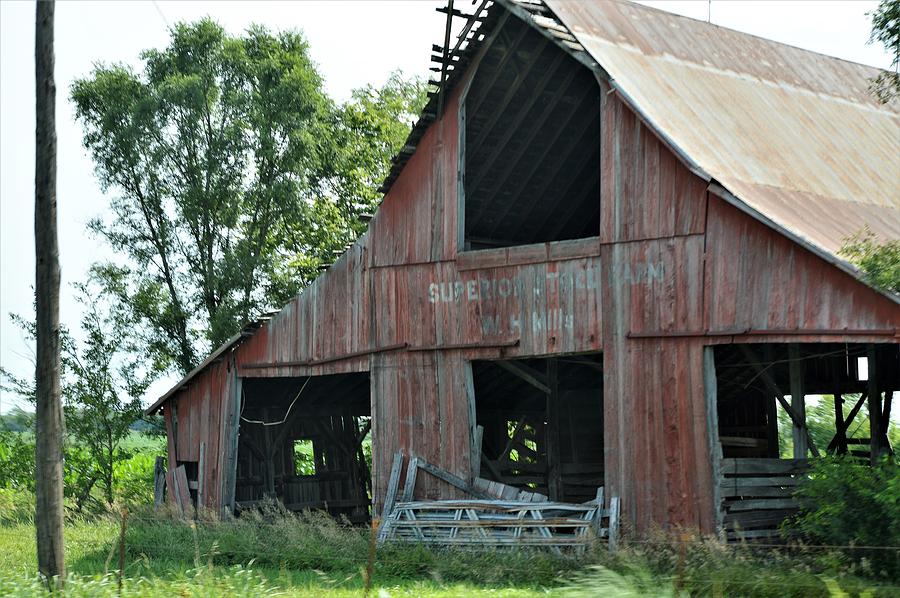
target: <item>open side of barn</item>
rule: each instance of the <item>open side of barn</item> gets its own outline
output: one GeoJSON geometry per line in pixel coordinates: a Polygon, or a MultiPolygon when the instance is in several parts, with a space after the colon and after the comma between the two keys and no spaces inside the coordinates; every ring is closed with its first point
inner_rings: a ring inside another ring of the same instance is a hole
{"type": "MultiPolygon", "coordinates": [[[[796,460],[806,459],[803,395],[867,393],[836,417],[836,451],[850,451],[845,432],[850,409],[870,416],[869,455],[891,449],[885,435],[892,394],[899,390],[898,301],[867,286],[822,246],[744,203],[690,158],[637,104],[579,42],[591,20],[572,21],[583,6],[501,1],[490,8],[468,52],[447,58],[456,70],[413,134],[415,149],[400,160],[367,233],[294,301],[223,346],[151,408],[166,414],[170,468],[183,464],[195,504],[221,513],[251,506],[268,494],[297,509],[318,507],[359,520],[382,512],[394,452],[415,455],[467,481],[478,475],[565,501],[589,500],[598,485],[621,500],[624,521],[638,532],[682,526],[713,534],[718,528],[766,530],[783,511],[784,490],[798,463],[778,459],[774,415],[786,403],[796,419],[792,437],[796,460]],[[854,370],[858,356],[870,367],[864,383],[854,370]],[[371,472],[362,446],[371,435],[371,472]]],[[[434,477],[418,476],[414,497],[460,498],[461,490],[434,477]]],[[[900,231],[896,190],[888,190],[881,231],[900,231]]],[[[622,17],[621,6],[598,4],[595,10],[622,17]]],[[[655,10],[627,7],[646,16],[662,20],[655,10]]]]}

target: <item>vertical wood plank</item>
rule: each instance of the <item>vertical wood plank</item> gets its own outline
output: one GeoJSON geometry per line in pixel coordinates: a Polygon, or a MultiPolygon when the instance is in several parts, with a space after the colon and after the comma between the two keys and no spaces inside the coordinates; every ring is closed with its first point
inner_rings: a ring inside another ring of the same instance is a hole
{"type": "Polygon", "coordinates": [[[709,457],[712,468],[712,487],[714,495],[713,501],[715,512],[717,530],[722,528],[724,516],[719,488],[723,476],[721,472],[722,448],[719,438],[718,427],[717,403],[718,393],[715,366],[714,347],[706,346],[703,350],[703,365],[704,389],[707,417],[707,436],[709,444],[709,457]]]}
{"type": "Polygon", "coordinates": [[[555,501],[563,500],[563,489],[561,473],[560,452],[560,437],[559,433],[560,421],[560,412],[558,382],[558,364],[556,358],[549,358],[547,362],[547,378],[550,391],[546,397],[547,413],[546,437],[547,447],[546,451],[548,467],[548,485],[550,500],[555,501]]]}
{"type": "Polygon", "coordinates": [[[800,345],[792,342],[788,347],[791,402],[791,406],[798,419],[803,423],[803,427],[792,426],[793,450],[794,459],[807,459],[808,443],[806,429],[805,392],[803,374],[804,376],[804,365],[801,359],[800,345]]]}
{"type": "Polygon", "coordinates": [[[879,370],[877,362],[878,353],[875,344],[867,344],[868,377],[868,394],[867,405],[869,413],[870,433],[870,461],[873,466],[880,456],[882,441],[881,443],[881,389],[879,383],[879,370]]]}

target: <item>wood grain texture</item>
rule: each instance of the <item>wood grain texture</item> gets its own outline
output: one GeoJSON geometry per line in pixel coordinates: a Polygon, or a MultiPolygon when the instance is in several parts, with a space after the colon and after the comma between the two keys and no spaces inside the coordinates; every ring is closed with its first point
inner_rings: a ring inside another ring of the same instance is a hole
{"type": "MultiPolygon", "coordinates": [[[[219,508],[233,500],[234,448],[241,377],[284,377],[369,372],[373,439],[373,484],[376,507],[386,494],[394,454],[417,456],[467,481],[472,478],[474,414],[467,386],[468,361],[603,352],[606,496],[617,497],[622,519],[641,533],[658,526],[715,532],[718,482],[712,471],[718,444],[711,430],[704,378],[704,347],[725,342],[859,342],[867,332],[900,329],[897,305],[708,192],[706,183],[692,174],[615,95],[601,94],[601,232],[596,238],[458,253],[458,98],[453,93],[447,100],[445,116],[431,127],[383,201],[368,230],[332,267],[251,335],[192,379],[165,404],[170,460],[196,460],[200,442],[206,442],[205,506],[219,508]],[[723,336],[723,331],[772,331],[772,336],[723,336]],[[849,329],[844,336],[821,336],[825,329],[849,329]],[[169,411],[178,404],[177,427],[169,411]]],[[[413,499],[456,498],[461,491],[433,476],[420,476],[413,499]]]]}

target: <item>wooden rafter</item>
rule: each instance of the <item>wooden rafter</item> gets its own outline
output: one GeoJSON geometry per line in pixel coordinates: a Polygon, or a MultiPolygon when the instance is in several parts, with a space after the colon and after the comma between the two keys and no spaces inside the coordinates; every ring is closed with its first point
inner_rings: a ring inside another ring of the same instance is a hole
{"type": "Polygon", "coordinates": [[[739,345],[742,352],[749,361],[751,366],[756,370],[758,375],[791,419],[795,427],[803,431],[807,440],[809,451],[816,457],[820,456],[819,452],[809,432],[804,420],[798,417],[798,416],[787,402],[783,394],[769,372],[758,363],[756,354],[746,345],[739,345]]]}
{"type": "MultiPolygon", "coordinates": [[[[591,97],[596,88],[586,88],[576,103],[576,107],[572,109],[548,140],[540,145],[544,148],[533,164],[544,164],[547,159],[569,125],[579,114],[583,114],[584,105],[591,97]]],[[[535,187],[531,193],[531,201],[526,205],[518,201],[509,201],[505,203],[494,219],[495,222],[502,223],[513,209],[524,215],[531,207],[541,199],[549,186],[554,182],[552,177],[546,177],[539,190],[535,187]]],[[[516,169],[511,167],[506,169],[504,176],[496,176],[495,182],[487,193],[480,194],[485,197],[494,198],[498,189],[504,188],[516,169]]],[[[528,177],[523,177],[518,181],[516,186],[510,188],[510,197],[519,197],[523,189],[531,188],[533,179],[537,176],[538,170],[534,169],[528,177]]],[[[575,143],[571,143],[566,154],[558,157],[559,163],[564,163],[579,145],[575,143]]],[[[549,115],[553,111],[549,106],[557,103],[562,94],[560,89],[544,113],[549,115]]],[[[522,155],[529,147],[522,147],[518,156],[512,158],[507,164],[517,164],[522,155]]],[[[536,128],[534,134],[539,133],[536,128]]]]}
{"type": "MultiPolygon", "coordinates": [[[[527,137],[523,139],[518,149],[507,157],[508,162],[514,164],[519,162],[527,151],[532,147],[536,138],[542,131],[544,125],[552,114],[552,110],[545,109],[537,119],[529,124],[527,137]]],[[[571,68],[547,104],[548,107],[556,104],[559,100],[568,90],[577,73],[577,69],[571,68]]],[[[510,170],[507,168],[506,175],[500,176],[493,171],[491,175],[495,177],[495,183],[482,196],[490,198],[496,194],[497,190],[505,186],[510,175],[510,170]]],[[[473,180],[471,184],[466,185],[467,189],[477,190],[485,175],[483,174],[478,178],[473,180]]],[[[482,201],[474,215],[474,221],[478,221],[482,217],[485,205],[482,201]]],[[[533,97],[538,98],[537,93],[533,97]]]]}
{"type": "MultiPolygon", "coordinates": [[[[536,208],[559,181],[560,173],[569,169],[572,163],[576,164],[575,173],[593,160],[597,160],[597,176],[596,180],[599,184],[599,143],[595,146],[590,145],[591,138],[599,138],[599,130],[592,127],[585,127],[576,133],[577,138],[569,140],[565,151],[559,153],[550,176],[545,176],[538,186],[531,187],[531,183],[538,171],[533,171],[531,175],[520,182],[519,186],[513,189],[513,197],[520,197],[524,189],[532,188],[529,194],[529,201],[517,204],[520,220],[528,221],[536,208]],[[596,147],[598,151],[584,151],[584,147],[596,147]]],[[[583,113],[585,103],[589,103],[597,88],[589,86],[579,100],[578,106],[566,120],[565,124],[557,129],[552,141],[547,146],[539,163],[544,163],[546,156],[550,155],[569,126],[574,115],[583,113]]],[[[574,177],[570,177],[568,190],[572,184],[583,182],[574,177]]],[[[568,199],[563,194],[558,200],[568,199]]],[[[596,205],[600,205],[598,196],[596,205]]],[[[599,111],[599,99],[597,108],[599,111]]]]}
{"type": "MultiPolygon", "coordinates": [[[[508,86],[504,95],[498,103],[491,107],[491,114],[486,123],[480,127],[479,138],[465,148],[468,155],[476,156],[502,116],[508,116],[510,104],[529,77],[534,66],[548,47],[552,48],[546,38],[541,38],[528,60],[518,71],[512,83],[508,86]]],[[[565,55],[561,52],[557,52],[556,58],[549,68],[545,70],[537,85],[528,89],[529,99],[516,109],[514,121],[505,123],[506,129],[503,139],[497,145],[491,159],[486,160],[481,167],[483,172],[489,172],[498,153],[496,149],[505,146],[511,136],[518,130],[522,120],[540,95],[553,74],[557,65],[565,55]]]]}
{"type": "Polygon", "coordinates": [[[510,372],[541,391],[548,394],[551,392],[546,376],[540,372],[521,362],[511,360],[501,361],[494,362],[500,367],[510,372]]]}

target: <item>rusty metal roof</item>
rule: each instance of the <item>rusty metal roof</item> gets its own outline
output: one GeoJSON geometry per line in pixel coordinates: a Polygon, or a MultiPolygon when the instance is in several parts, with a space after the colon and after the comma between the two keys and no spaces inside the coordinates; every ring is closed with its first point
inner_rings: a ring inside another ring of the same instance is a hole
{"type": "Polygon", "coordinates": [[[870,80],[882,71],[629,2],[549,0],[544,2],[656,130],[709,179],[720,183],[745,209],[835,258],[844,238],[867,225],[883,240],[900,238],[900,108],[897,101],[883,106],[869,91],[870,80]]]}

